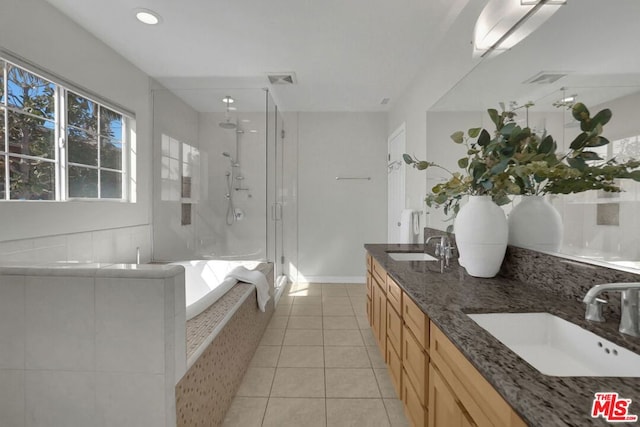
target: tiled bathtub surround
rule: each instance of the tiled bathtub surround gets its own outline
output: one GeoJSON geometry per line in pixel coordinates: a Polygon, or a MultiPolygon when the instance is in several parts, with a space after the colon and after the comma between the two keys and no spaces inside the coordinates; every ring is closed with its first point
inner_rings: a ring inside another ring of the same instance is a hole
{"type": "Polygon", "coordinates": [[[175,403],[174,386],[186,369],[185,330],[185,300],[182,268],[173,266],[154,266],[78,264],[61,266],[20,268],[0,267],[0,415],[0,426],[85,426],[136,425],[175,426],[175,403]]]}
{"type": "Polygon", "coordinates": [[[273,313],[273,301],[269,302],[264,313],[257,309],[255,288],[204,352],[195,362],[176,386],[177,427],[217,426],[221,424],[246,371],[250,361],[273,313]]]}
{"type": "MultiPolygon", "coordinates": [[[[216,426],[221,424],[266,327],[274,311],[273,297],[266,305],[265,312],[261,312],[257,307],[255,286],[245,283],[238,283],[221,298],[200,314],[187,322],[187,343],[188,371],[176,386],[177,425],[186,427],[205,426],[216,426]]],[[[266,276],[270,287],[270,295],[274,295],[273,282],[273,263],[263,263],[255,268],[266,276]]]]}

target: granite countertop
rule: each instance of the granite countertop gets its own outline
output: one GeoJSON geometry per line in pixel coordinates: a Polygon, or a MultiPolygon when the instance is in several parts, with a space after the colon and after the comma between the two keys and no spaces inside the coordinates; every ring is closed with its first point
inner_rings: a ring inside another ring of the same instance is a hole
{"type": "MultiPolygon", "coordinates": [[[[438,262],[399,262],[391,259],[386,252],[422,252],[423,245],[367,244],[365,248],[410,297],[442,331],[527,423],[532,426],[568,426],[611,425],[601,418],[593,420],[590,415],[595,392],[617,392],[621,398],[632,399],[629,414],[640,415],[640,378],[582,377],[556,377],[543,375],[469,318],[466,313],[509,312],[548,312],[570,321],[636,353],[640,353],[640,339],[621,335],[617,330],[619,318],[600,324],[584,320],[584,304],[523,282],[501,278],[483,279],[471,277],[455,262],[442,274],[438,262]]],[[[640,423],[624,424],[617,425],[640,425],[640,423]]]]}

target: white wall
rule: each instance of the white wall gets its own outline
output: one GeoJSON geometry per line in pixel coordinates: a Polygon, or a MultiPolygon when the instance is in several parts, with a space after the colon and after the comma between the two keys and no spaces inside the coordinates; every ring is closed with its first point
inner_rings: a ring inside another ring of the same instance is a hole
{"type": "MultiPolygon", "coordinates": [[[[445,34],[437,50],[429,53],[429,62],[425,70],[419,73],[413,81],[409,83],[405,92],[399,99],[393,100],[388,120],[389,134],[399,127],[404,122],[406,126],[406,152],[422,159],[430,160],[439,153],[449,151],[448,142],[427,140],[427,111],[479,62],[471,58],[471,45],[468,50],[459,48],[459,39],[472,40],[472,28],[456,28],[455,22],[472,22],[466,17],[478,15],[485,3],[484,1],[474,1],[466,4],[449,31],[445,34]]],[[[406,176],[406,209],[425,210],[424,198],[429,190],[424,172],[408,169],[406,176]]],[[[430,226],[428,217],[421,222],[430,226]]]]}
{"type": "MultiPolygon", "coordinates": [[[[147,76],[115,52],[42,0],[22,0],[18,1],[3,1],[0,6],[0,43],[2,47],[64,78],[136,113],[137,203],[101,202],[0,202],[0,223],[5,224],[0,230],[0,241],[12,241],[11,248],[15,248],[22,239],[37,239],[46,236],[63,236],[113,229],[116,234],[138,240],[135,228],[139,226],[149,226],[151,210],[151,115],[149,96],[149,80],[147,76]]],[[[147,238],[134,242],[134,246],[142,246],[147,254],[151,243],[147,238]]],[[[111,255],[112,260],[120,256],[114,251],[111,255]]],[[[29,240],[27,244],[34,248],[34,240],[29,240]]],[[[30,254],[37,257],[37,251],[30,254]]],[[[32,262],[39,259],[31,257],[32,262]]]]}
{"type": "Polygon", "coordinates": [[[299,253],[298,262],[299,280],[318,281],[353,281],[364,280],[365,269],[363,244],[367,243],[384,242],[386,238],[386,178],[387,126],[385,113],[298,113],[299,185],[299,253]],[[336,180],[336,176],[345,177],[371,177],[371,180],[336,180]]]}
{"type": "MultiPolygon", "coordinates": [[[[200,159],[191,159],[185,152],[193,147],[198,148],[198,113],[173,94],[159,85],[154,84],[153,99],[154,129],[153,133],[154,143],[154,207],[153,214],[154,260],[167,260],[194,259],[196,250],[196,234],[195,221],[190,225],[181,225],[181,202],[192,202],[192,200],[183,200],[181,196],[181,179],[184,171],[193,167],[198,168],[200,159]]],[[[200,177],[196,172],[192,182],[192,194],[196,195],[200,177]]],[[[196,211],[194,204],[192,213],[196,211]]]]}

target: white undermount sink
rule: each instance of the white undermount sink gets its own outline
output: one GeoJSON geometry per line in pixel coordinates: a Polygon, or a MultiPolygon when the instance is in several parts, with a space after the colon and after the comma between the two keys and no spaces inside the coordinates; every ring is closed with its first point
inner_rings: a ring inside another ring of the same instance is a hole
{"type": "Polygon", "coordinates": [[[435,257],[424,253],[398,252],[388,252],[387,254],[395,261],[438,261],[435,257]]]}
{"type": "Polygon", "coordinates": [[[470,318],[539,371],[545,375],[566,377],[581,376],[614,377],[640,377],[640,356],[570,322],[548,313],[490,313],[486,314],[468,314],[470,318]]]}

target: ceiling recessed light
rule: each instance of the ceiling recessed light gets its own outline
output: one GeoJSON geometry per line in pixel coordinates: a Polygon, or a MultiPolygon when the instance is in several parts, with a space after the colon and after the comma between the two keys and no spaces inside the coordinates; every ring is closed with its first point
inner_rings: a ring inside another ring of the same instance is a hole
{"type": "Polygon", "coordinates": [[[230,96],[226,96],[222,99],[222,103],[223,102],[227,104],[230,104],[235,102],[235,100],[230,96]]]}
{"type": "Polygon", "coordinates": [[[259,131],[255,130],[251,129],[253,130],[248,131],[251,133],[256,133],[259,131]]]}
{"type": "Polygon", "coordinates": [[[155,25],[160,23],[161,19],[160,15],[153,11],[148,9],[136,9],[135,14],[136,18],[141,22],[148,25],[155,25]]]}

